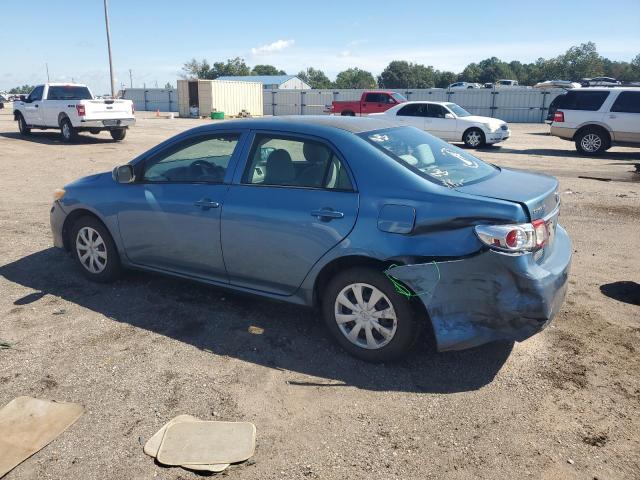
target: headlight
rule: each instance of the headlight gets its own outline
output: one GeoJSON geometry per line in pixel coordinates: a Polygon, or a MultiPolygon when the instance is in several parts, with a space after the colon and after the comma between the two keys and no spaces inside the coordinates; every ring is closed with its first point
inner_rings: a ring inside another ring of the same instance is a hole
{"type": "Polygon", "coordinates": [[[55,189],[53,193],[54,201],[58,201],[61,200],[64,196],[66,192],[64,189],[55,189]]]}

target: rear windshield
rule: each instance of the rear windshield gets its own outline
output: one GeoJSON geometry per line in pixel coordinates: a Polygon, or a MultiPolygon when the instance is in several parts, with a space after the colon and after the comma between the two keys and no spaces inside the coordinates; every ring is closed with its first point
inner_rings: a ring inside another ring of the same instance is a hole
{"type": "Polygon", "coordinates": [[[566,94],[561,96],[556,106],[558,109],[580,110],[587,111],[598,111],[608,96],[610,92],[594,91],[571,91],[566,94]]]}
{"type": "Polygon", "coordinates": [[[53,86],[49,87],[47,99],[50,100],[88,100],[92,99],[92,95],[87,87],[77,86],[53,86]]]}
{"type": "Polygon", "coordinates": [[[362,133],[360,136],[415,173],[435,183],[453,188],[483,180],[498,172],[498,168],[488,164],[458,148],[414,127],[398,127],[362,133]]]}
{"type": "Polygon", "coordinates": [[[390,95],[399,103],[402,103],[407,101],[406,97],[403,96],[403,95],[394,92],[390,95]]]}

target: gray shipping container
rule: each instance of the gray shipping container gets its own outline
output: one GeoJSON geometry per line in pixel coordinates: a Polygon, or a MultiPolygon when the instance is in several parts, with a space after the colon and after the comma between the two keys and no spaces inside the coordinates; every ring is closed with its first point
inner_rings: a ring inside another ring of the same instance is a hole
{"type": "Polygon", "coordinates": [[[147,88],[127,88],[123,94],[123,98],[132,100],[136,111],[149,111],[174,112],[178,112],[178,99],[177,90],[173,89],[147,88]]]}

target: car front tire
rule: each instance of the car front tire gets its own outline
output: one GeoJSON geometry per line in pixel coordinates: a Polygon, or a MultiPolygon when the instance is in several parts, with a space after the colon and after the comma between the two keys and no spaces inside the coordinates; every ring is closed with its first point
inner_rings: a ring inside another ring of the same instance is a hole
{"type": "Polygon", "coordinates": [[[464,145],[468,148],[479,148],[483,147],[486,143],[486,138],[484,133],[481,129],[477,128],[471,128],[464,133],[463,138],[464,145]]]}
{"type": "Polygon", "coordinates": [[[108,283],[116,280],[121,275],[121,265],[119,255],[114,242],[109,232],[103,224],[95,218],[90,216],[83,216],[75,222],[71,230],[70,243],[73,257],[83,275],[91,281],[102,283],[108,283]]]}
{"type": "Polygon", "coordinates": [[[410,300],[397,292],[392,284],[381,271],[366,267],[354,267],[337,274],[327,284],[322,296],[322,304],[323,318],[336,341],[350,354],[366,361],[378,363],[394,360],[408,353],[414,345],[420,334],[422,322],[417,318],[416,311],[410,300]]]}
{"type": "Polygon", "coordinates": [[[28,135],[31,133],[31,129],[28,126],[22,114],[18,113],[17,118],[19,131],[21,135],[28,135]]]}

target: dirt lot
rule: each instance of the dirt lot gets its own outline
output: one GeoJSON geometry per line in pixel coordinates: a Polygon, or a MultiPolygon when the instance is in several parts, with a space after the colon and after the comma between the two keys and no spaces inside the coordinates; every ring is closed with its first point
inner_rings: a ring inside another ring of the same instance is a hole
{"type": "Polygon", "coordinates": [[[352,359],[333,344],[314,312],[160,276],[133,272],[111,286],[89,284],[79,275],[69,257],[51,247],[48,213],[53,190],[82,175],[108,170],[180,131],[207,121],[141,118],[123,143],[113,143],[106,133],[96,136],[84,134],[76,145],[61,144],[55,132],[43,132],[21,139],[7,109],[0,112],[0,339],[16,343],[12,349],[0,350],[0,407],[20,394],[85,404],[86,414],[57,440],[9,473],[6,479],[191,479],[199,476],[183,470],[162,468],[143,454],[141,444],[167,420],[183,412],[205,419],[249,420],[259,429],[257,451],[252,463],[232,467],[223,475],[238,479],[314,478],[341,479],[397,478],[498,479],[529,478],[640,479],[640,254],[640,175],[631,172],[640,160],[640,149],[612,148],[604,158],[588,159],[577,156],[572,144],[546,135],[546,125],[512,125],[513,137],[500,148],[486,148],[477,155],[496,164],[550,173],[560,178],[563,206],[560,220],[573,238],[575,253],[568,297],[561,314],[550,328],[522,344],[494,344],[464,352],[435,354],[419,350],[401,363],[375,366],[352,359]],[[263,327],[264,334],[250,334],[249,326],[263,327]]]}

